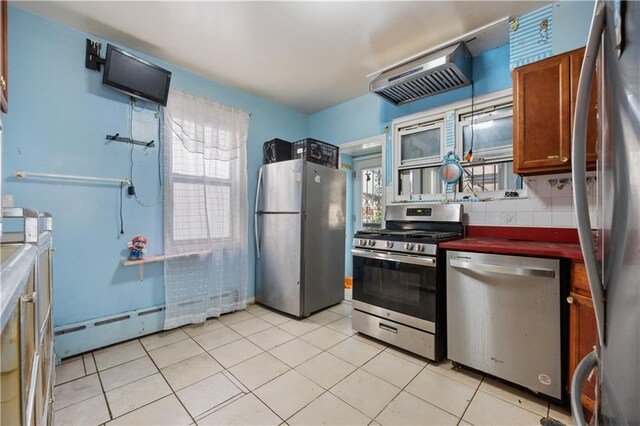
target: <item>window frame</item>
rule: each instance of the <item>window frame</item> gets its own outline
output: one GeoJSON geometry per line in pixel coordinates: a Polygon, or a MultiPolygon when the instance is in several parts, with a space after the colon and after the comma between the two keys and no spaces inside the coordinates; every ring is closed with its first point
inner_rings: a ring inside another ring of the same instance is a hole
{"type": "MultiPolygon", "coordinates": [[[[512,142],[510,152],[507,154],[493,156],[488,159],[484,158],[471,162],[465,160],[463,127],[470,124],[472,116],[479,116],[474,121],[476,125],[485,122],[501,118],[509,117],[513,117],[513,107],[512,96],[492,99],[479,105],[474,105],[473,112],[470,105],[455,112],[455,119],[456,125],[455,129],[456,143],[456,151],[459,157],[462,166],[469,165],[477,165],[497,163],[513,160],[513,144],[512,142]],[[498,112],[510,107],[511,112],[498,112]],[[497,113],[493,115],[489,115],[493,112],[497,113]]],[[[493,148],[482,152],[501,151],[505,148],[493,148]]]]}
{"type": "Polygon", "coordinates": [[[412,169],[418,166],[428,166],[441,163],[445,148],[445,131],[444,118],[433,121],[423,122],[410,126],[404,127],[398,130],[398,138],[399,144],[398,148],[399,162],[398,169],[412,169]],[[403,136],[419,133],[430,130],[435,130],[435,129],[439,130],[439,153],[437,156],[416,158],[417,159],[402,160],[402,140],[403,136]]]}
{"type": "MultiPolygon", "coordinates": [[[[410,201],[411,195],[399,195],[399,189],[400,185],[399,180],[399,174],[401,170],[414,169],[424,167],[434,167],[440,163],[446,145],[445,122],[446,112],[450,110],[444,107],[442,107],[423,112],[421,112],[393,120],[392,125],[392,144],[393,150],[392,163],[393,173],[392,181],[393,193],[392,200],[396,202],[410,201]],[[410,164],[401,164],[401,136],[400,132],[406,132],[415,129],[415,132],[425,130],[420,126],[437,126],[441,124],[440,141],[440,158],[437,160],[411,162],[410,164]]],[[[445,196],[442,192],[441,196],[445,196]]]]}
{"type": "MultiPolygon", "coordinates": [[[[398,118],[392,121],[392,137],[393,151],[392,172],[393,202],[405,202],[410,201],[417,202],[440,201],[451,196],[446,193],[446,187],[443,182],[443,189],[441,193],[404,195],[399,194],[400,182],[400,171],[408,169],[439,166],[442,162],[442,155],[437,162],[402,165],[400,161],[400,151],[401,147],[399,135],[400,130],[423,123],[428,123],[441,120],[443,124],[443,134],[441,138],[441,152],[443,156],[446,148],[445,118],[450,111],[454,113],[455,151],[461,159],[462,168],[513,161],[513,151],[508,155],[492,157],[490,161],[483,161],[465,162],[463,156],[462,133],[460,118],[470,115],[472,108],[471,98],[466,99],[410,115],[398,118]]],[[[479,96],[474,98],[473,107],[474,115],[482,114],[505,107],[513,103],[513,89],[509,88],[499,91],[479,96]]],[[[460,180],[456,185],[456,199],[481,196],[482,198],[505,199],[505,192],[512,188],[496,191],[487,191],[479,193],[461,191],[462,183],[460,180]]],[[[525,186],[517,189],[519,196],[510,198],[526,198],[528,194],[525,186]]],[[[522,182],[522,178],[517,175],[517,181],[522,182]]]]}

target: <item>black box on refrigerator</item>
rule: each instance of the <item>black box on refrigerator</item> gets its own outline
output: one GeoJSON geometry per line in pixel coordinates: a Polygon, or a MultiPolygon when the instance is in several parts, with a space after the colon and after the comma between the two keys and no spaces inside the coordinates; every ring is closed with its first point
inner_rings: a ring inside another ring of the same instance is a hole
{"type": "Polygon", "coordinates": [[[292,160],[292,144],[289,142],[281,139],[275,138],[275,139],[265,142],[263,146],[263,152],[264,158],[263,163],[268,164],[281,161],[292,160]]]}
{"type": "Polygon", "coordinates": [[[339,149],[337,146],[311,138],[306,138],[293,143],[292,159],[296,159],[301,158],[308,161],[325,166],[338,169],[339,157],[339,149]]]}

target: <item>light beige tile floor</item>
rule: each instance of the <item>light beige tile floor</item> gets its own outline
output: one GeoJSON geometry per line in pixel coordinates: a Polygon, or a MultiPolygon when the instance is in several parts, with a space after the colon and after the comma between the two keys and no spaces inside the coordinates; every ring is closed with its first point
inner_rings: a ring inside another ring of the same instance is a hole
{"type": "Polygon", "coordinates": [[[57,377],[54,408],[55,424],[110,425],[164,424],[173,425],[313,425],[319,424],[336,425],[403,425],[483,425],[506,424],[539,425],[541,418],[549,416],[567,424],[572,424],[570,413],[524,391],[472,372],[455,368],[447,361],[436,364],[357,333],[350,328],[351,303],[349,293],[344,302],[301,321],[258,305],[251,305],[247,310],[208,320],[204,325],[187,326],[171,331],[158,333],[64,360],[56,369],[57,377]]]}

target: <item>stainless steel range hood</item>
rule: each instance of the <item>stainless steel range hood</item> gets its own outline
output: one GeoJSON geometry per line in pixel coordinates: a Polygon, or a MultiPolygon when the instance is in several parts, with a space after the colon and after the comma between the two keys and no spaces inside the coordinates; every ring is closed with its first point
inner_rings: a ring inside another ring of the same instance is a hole
{"type": "Polygon", "coordinates": [[[471,55],[464,43],[460,42],[443,49],[422,56],[383,72],[370,83],[370,92],[374,93],[395,105],[399,105],[425,97],[466,86],[471,83],[471,55]]]}

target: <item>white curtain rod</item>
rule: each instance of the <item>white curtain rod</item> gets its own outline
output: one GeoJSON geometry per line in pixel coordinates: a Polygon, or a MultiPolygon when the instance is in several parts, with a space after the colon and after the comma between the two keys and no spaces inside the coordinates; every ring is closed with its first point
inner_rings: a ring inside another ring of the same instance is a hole
{"type": "Polygon", "coordinates": [[[14,172],[14,176],[17,178],[38,177],[53,178],[64,179],[79,180],[92,181],[107,182],[118,183],[122,184],[131,185],[131,181],[128,179],[111,178],[97,177],[88,176],[70,175],[60,174],[42,173],[28,172],[23,170],[19,170],[14,172]]]}

